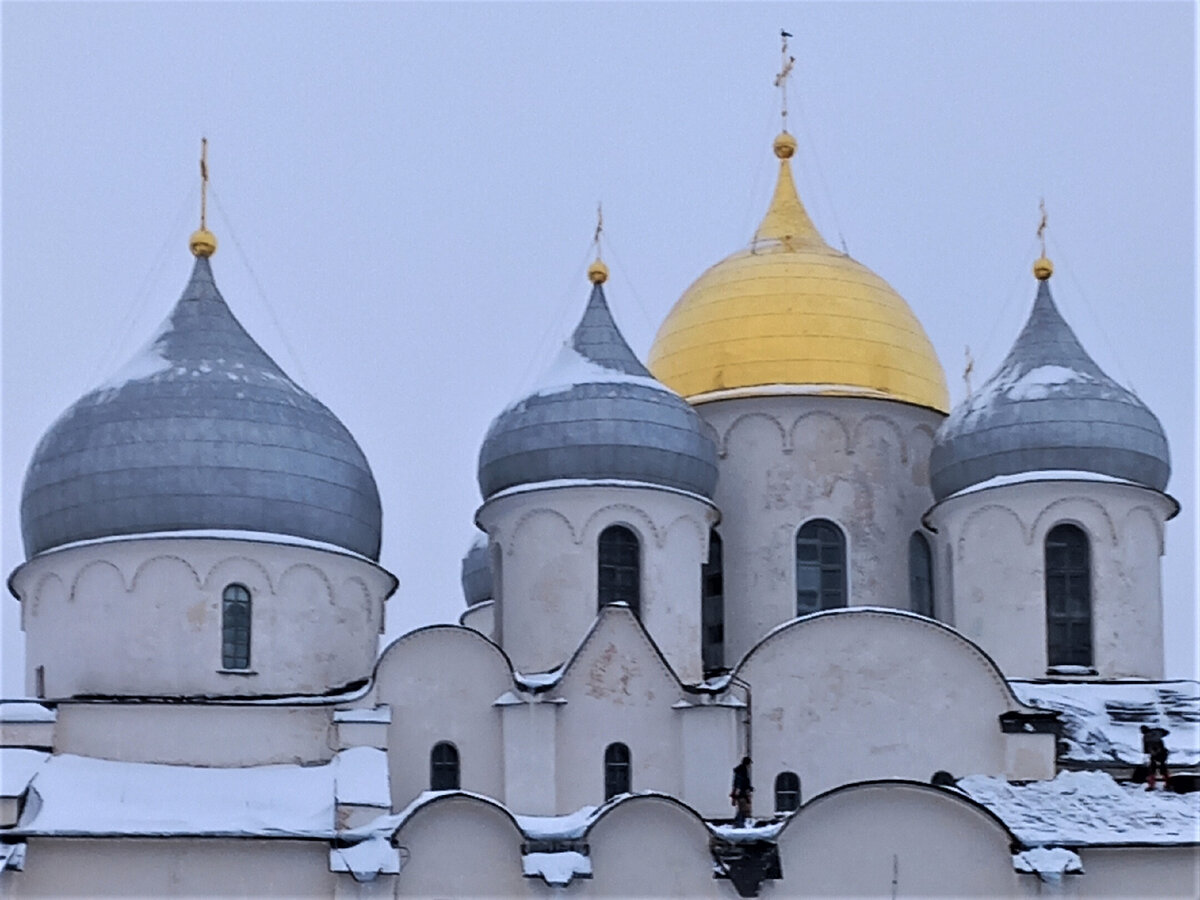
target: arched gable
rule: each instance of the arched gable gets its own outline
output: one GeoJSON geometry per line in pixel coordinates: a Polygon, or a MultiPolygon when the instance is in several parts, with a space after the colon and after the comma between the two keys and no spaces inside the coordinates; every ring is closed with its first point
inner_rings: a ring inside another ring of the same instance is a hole
{"type": "Polygon", "coordinates": [[[404,862],[395,884],[397,897],[498,897],[525,896],[529,891],[522,874],[521,850],[523,835],[513,816],[500,804],[486,798],[456,792],[435,796],[412,810],[395,832],[392,840],[399,848],[404,862]]]}
{"type": "Polygon", "coordinates": [[[375,671],[375,702],[391,706],[392,718],[388,733],[388,760],[393,809],[401,808],[430,787],[429,755],[433,746],[442,741],[453,742],[460,754],[461,788],[494,797],[503,796],[503,759],[499,712],[494,705],[497,698],[514,687],[510,662],[501,649],[473,629],[452,625],[434,625],[412,631],[393,642],[379,658],[375,671]]]}
{"type": "Polygon", "coordinates": [[[1017,895],[1018,885],[1012,862],[1013,835],[995,815],[958,792],[919,783],[892,780],[849,784],[825,793],[808,802],[783,826],[777,841],[786,883],[801,885],[806,896],[915,896],[996,897],[1017,895]]]}
{"type": "MultiPolygon", "coordinates": [[[[934,771],[1004,773],[1006,743],[998,719],[1002,713],[1023,709],[993,661],[978,646],[944,624],[903,611],[854,607],[806,616],[781,626],[764,637],[739,664],[735,674],[751,686],[753,756],[759,781],[783,771],[797,772],[807,791],[822,791],[847,782],[882,777],[902,777],[926,781],[934,771]]],[[[767,791],[755,803],[767,804],[767,791]]]]}
{"type": "Polygon", "coordinates": [[[659,794],[625,796],[599,812],[584,834],[590,848],[594,879],[591,892],[597,896],[712,897],[721,896],[712,874],[712,858],[709,851],[710,831],[693,808],[671,797],[659,794]]]}

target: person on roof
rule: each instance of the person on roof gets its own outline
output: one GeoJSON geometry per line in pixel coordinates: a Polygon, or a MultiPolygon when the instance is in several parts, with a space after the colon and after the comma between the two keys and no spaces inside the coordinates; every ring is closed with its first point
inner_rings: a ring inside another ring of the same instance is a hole
{"type": "Polygon", "coordinates": [[[733,827],[742,827],[751,813],[751,801],[753,790],[750,773],[751,761],[750,756],[745,756],[733,770],[732,790],[730,795],[732,804],[737,808],[733,827]]]}
{"type": "Polygon", "coordinates": [[[1151,792],[1155,787],[1157,774],[1161,773],[1164,783],[1164,788],[1169,787],[1170,777],[1166,764],[1169,752],[1165,745],[1164,740],[1169,733],[1167,729],[1142,725],[1140,729],[1142,734],[1143,751],[1148,755],[1148,782],[1146,790],[1151,792]]]}

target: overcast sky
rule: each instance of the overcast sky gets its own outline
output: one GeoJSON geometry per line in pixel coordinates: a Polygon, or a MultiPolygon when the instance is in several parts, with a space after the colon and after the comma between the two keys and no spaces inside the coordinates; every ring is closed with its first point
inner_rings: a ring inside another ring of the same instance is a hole
{"type": "MultiPolygon", "coordinates": [[[[3,569],[21,563],[19,488],[34,445],[55,418],[143,344],[177,299],[192,266],[186,238],[198,223],[198,140],[209,137],[216,280],[237,317],[286,370],[344,420],[370,459],[385,507],[382,563],[401,580],[388,612],[389,634],[460,614],[459,561],[474,532],[477,447],[492,417],[537,375],[583,310],[596,201],[604,201],[610,303],[633,348],[644,356],[665,313],[703,269],[747,243],[773,186],[779,28],[793,32],[792,131],[798,135],[797,184],[818,228],[895,286],[921,319],[945,367],[953,403],[962,400],[964,347],[970,345],[979,382],[997,367],[1032,305],[1038,198],[1046,197],[1055,299],[1084,344],[1107,373],[1133,388],[1165,424],[1175,465],[1169,488],[1184,510],[1169,526],[1164,564],[1168,675],[1186,677],[1196,668],[1195,22],[1193,4],[980,4],[594,5],[8,4],[2,4],[3,78],[3,569]]],[[[3,598],[3,694],[22,693],[18,602],[3,598]]]]}

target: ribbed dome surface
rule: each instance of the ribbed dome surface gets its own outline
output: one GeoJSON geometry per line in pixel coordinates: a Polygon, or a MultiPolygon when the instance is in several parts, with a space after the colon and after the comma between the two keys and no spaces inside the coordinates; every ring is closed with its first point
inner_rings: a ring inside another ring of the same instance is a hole
{"type": "Polygon", "coordinates": [[[480,534],[474,539],[462,561],[461,572],[461,582],[466,604],[469,607],[481,602],[493,599],[493,578],[490,565],[487,535],[480,534]]]}
{"type": "Polygon", "coordinates": [[[999,370],[972,396],[956,408],[939,429],[931,455],[931,484],[937,500],[999,476],[1058,470],[1098,473],[1163,491],[1170,473],[1168,446],[1160,422],[1137,397],[1107,376],[1091,359],[1054,304],[1047,281],[1042,280],[1029,318],[999,370]]]}
{"type": "Polygon", "coordinates": [[[813,225],[797,195],[788,158],[783,158],[774,197],[750,247],[709,268],[683,295],[662,324],[649,355],[649,367],[656,377],[690,401],[717,399],[719,392],[753,388],[782,393],[802,392],[893,399],[944,411],[949,407],[944,375],[930,342],[909,306],[884,280],[853,259],[827,245],[813,225]]]}
{"type": "Polygon", "coordinates": [[[345,427],[328,409],[289,379],[237,322],[218,291],[207,258],[199,258],[181,298],[152,341],[114,377],[79,400],[54,423],[38,445],[26,475],[21,507],[24,542],[28,556],[75,541],[123,535],[199,530],[254,532],[291,536],[328,543],[377,560],[380,546],[381,510],[376,484],[364,455],[345,427]]]}
{"type": "Polygon", "coordinates": [[[508,488],[564,479],[613,479],[634,481],[676,488],[711,498],[717,475],[715,442],[709,426],[681,398],[656,382],[630,349],[614,323],[600,284],[596,284],[581,322],[533,393],[504,410],[492,423],[481,448],[478,471],[480,489],[485,499],[508,488]]]}

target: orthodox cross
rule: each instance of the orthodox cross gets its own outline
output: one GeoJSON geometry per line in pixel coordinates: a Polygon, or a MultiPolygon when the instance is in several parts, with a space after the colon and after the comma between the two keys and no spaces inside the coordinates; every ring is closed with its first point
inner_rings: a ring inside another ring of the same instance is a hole
{"type": "Polygon", "coordinates": [[[792,35],[785,30],[781,30],[781,69],[775,78],[774,85],[781,90],[781,114],[783,125],[783,131],[787,132],[787,81],[795,62],[794,57],[789,55],[788,48],[788,40],[792,35]]]}

